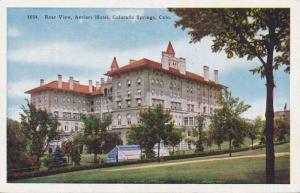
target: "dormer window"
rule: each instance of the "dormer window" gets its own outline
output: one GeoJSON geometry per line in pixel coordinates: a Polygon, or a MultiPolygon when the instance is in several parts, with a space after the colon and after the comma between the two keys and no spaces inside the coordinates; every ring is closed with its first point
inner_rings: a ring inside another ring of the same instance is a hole
{"type": "Polygon", "coordinates": [[[141,80],[142,79],[138,78],[137,83],[137,85],[141,85],[141,80]]]}
{"type": "Polygon", "coordinates": [[[129,79],[127,82],[127,86],[130,87],[131,87],[131,81],[129,79]]]}
{"type": "Polygon", "coordinates": [[[117,82],[119,83],[117,84],[120,89],[121,86],[121,82],[117,82]]]}

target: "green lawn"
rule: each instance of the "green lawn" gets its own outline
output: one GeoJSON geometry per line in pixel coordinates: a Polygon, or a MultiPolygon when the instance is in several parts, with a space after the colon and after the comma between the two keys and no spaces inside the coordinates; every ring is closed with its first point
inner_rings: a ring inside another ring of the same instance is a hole
{"type": "MultiPolygon", "coordinates": [[[[253,158],[245,158],[239,159],[239,156],[263,154],[265,152],[264,148],[250,151],[235,153],[233,155],[236,159],[209,160],[213,158],[225,158],[229,156],[227,155],[211,156],[207,157],[178,160],[168,161],[160,163],[150,163],[138,164],[108,168],[89,170],[66,173],[43,177],[26,179],[17,181],[17,182],[30,183],[264,183],[264,179],[265,157],[253,158]]],[[[277,183],[289,183],[289,155],[286,155],[276,158],[276,171],[277,183]]],[[[289,152],[289,144],[277,145],[274,151],[279,152],[289,152]]]]}

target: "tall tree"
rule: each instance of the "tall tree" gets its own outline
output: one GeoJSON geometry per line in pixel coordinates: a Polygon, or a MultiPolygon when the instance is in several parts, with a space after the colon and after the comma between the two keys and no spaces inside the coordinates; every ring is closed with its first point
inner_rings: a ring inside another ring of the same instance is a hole
{"type": "Polygon", "coordinates": [[[151,138],[154,142],[158,144],[158,150],[157,154],[158,162],[160,162],[160,143],[167,140],[168,135],[174,130],[174,124],[172,121],[172,116],[169,111],[165,111],[162,105],[158,105],[154,108],[149,108],[144,110],[141,114],[141,120],[142,124],[141,125],[143,129],[149,132],[152,137],[151,138]]]}
{"type": "Polygon", "coordinates": [[[23,113],[21,113],[21,129],[29,143],[30,154],[36,156],[37,160],[38,166],[40,166],[40,159],[48,148],[50,141],[56,138],[58,134],[57,129],[59,122],[51,114],[44,110],[38,109],[32,104],[27,100],[27,107],[22,106],[23,113]]]}
{"type": "Polygon", "coordinates": [[[247,135],[251,140],[251,145],[253,149],[253,145],[255,144],[253,144],[255,139],[257,139],[259,132],[258,128],[259,130],[259,128],[255,126],[255,121],[254,123],[250,122],[246,122],[245,125],[245,126],[247,129],[247,135]]]}
{"type": "Polygon", "coordinates": [[[205,151],[204,150],[204,145],[203,145],[206,140],[206,134],[204,130],[205,124],[205,117],[201,115],[198,115],[196,118],[196,123],[197,123],[196,127],[192,130],[192,135],[197,139],[194,142],[196,146],[195,152],[197,153],[205,151]]]}
{"type": "Polygon", "coordinates": [[[266,119],[266,183],[275,183],[275,163],[273,137],[274,112],[273,103],[274,76],[273,71],[284,65],[286,73],[290,71],[290,10],[287,8],[276,8],[272,9],[258,8],[236,9],[238,8],[220,9],[181,9],[175,8],[170,10],[180,17],[178,21],[176,21],[175,26],[180,26],[183,30],[187,29],[193,43],[198,42],[205,37],[209,36],[213,38],[212,51],[217,52],[224,50],[228,58],[239,57],[246,57],[248,61],[257,58],[261,65],[251,71],[254,73],[260,73],[262,78],[266,77],[266,111],[265,115],[266,119]]]}
{"type": "Polygon", "coordinates": [[[239,98],[236,98],[232,96],[230,91],[227,90],[229,89],[223,89],[222,93],[221,94],[218,99],[218,103],[220,104],[220,108],[216,109],[215,108],[214,114],[211,121],[212,125],[212,126],[216,127],[218,132],[222,133],[223,140],[228,140],[229,142],[229,147],[230,151],[229,156],[231,156],[232,142],[234,141],[235,146],[239,146],[242,143],[245,136],[244,121],[240,116],[241,114],[250,108],[250,105],[245,104],[244,102],[239,100],[239,98]]]}
{"type": "Polygon", "coordinates": [[[20,167],[21,163],[20,163],[23,155],[26,154],[26,141],[25,137],[21,131],[20,128],[20,123],[17,121],[7,118],[7,165],[9,169],[18,169],[16,168],[20,167]]]}
{"type": "Polygon", "coordinates": [[[107,133],[107,127],[111,124],[112,120],[111,116],[109,116],[102,118],[99,116],[95,114],[91,114],[86,117],[83,118],[84,122],[84,139],[85,143],[89,149],[93,152],[94,156],[94,161],[96,164],[97,160],[97,155],[102,153],[103,148],[105,140],[105,137],[107,133]]]}
{"type": "Polygon", "coordinates": [[[133,126],[130,130],[128,135],[128,139],[130,143],[138,143],[141,147],[145,149],[145,153],[148,158],[153,152],[154,145],[158,143],[158,147],[157,158],[160,163],[160,142],[166,142],[168,137],[174,130],[174,123],[171,121],[172,117],[169,111],[165,111],[162,105],[158,105],[153,108],[149,107],[149,108],[144,110],[140,113],[141,119],[141,124],[137,126],[133,126]]]}

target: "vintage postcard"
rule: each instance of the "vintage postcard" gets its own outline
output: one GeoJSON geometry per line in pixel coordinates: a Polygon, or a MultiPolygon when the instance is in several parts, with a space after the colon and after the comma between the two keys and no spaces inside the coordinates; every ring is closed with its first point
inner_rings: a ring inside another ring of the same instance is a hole
{"type": "Polygon", "coordinates": [[[296,64],[299,59],[299,45],[294,45],[299,39],[299,28],[296,24],[298,1],[267,1],[261,4],[253,4],[241,1],[231,4],[225,1],[214,4],[207,2],[166,2],[154,4],[143,2],[92,2],[83,5],[80,1],[71,3],[44,2],[40,4],[1,2],[2,40],[6,44],[1,46],[1,92],[1,129],[1,192],[32,192],[36,191],[59,192],[210,192],[218,191],[226,192],[299,192],[299,150],[299,132],[297,128],[297,102],[294,98],[298,95],[299,69],[296,64]]]}

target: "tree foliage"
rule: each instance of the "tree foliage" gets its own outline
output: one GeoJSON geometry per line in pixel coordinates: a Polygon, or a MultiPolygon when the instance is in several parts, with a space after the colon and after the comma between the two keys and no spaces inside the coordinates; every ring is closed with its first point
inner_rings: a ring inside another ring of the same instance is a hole
{"type": "Polygon", "coordinates": [[[107,134],[107,127],[111,124],[112,120],[111,116],[108,116],[101,119],[99,115],[93,114],[91,114],[86,117],[83,118],[84,122],[84,140],[85,144],[90,151],[93,152],[94,156],[94,163],[98,162],[97,157],[97,155],[102,153],[105,141],[105,138],[107,134]]]}
{"type": "Polygon", "coordinates": [[[196,138],[196,141],[195,139],[194,143],[196,147],[195,151],[196,153],[203,152],[204,150],[204,143],[206,140],[207,136],[205,130],[204,132],[205,122],[205,117],[201,115],[198,115],[196,118],[197,125],[196,126],[192,131],[192,136],[196,138]]]}
{"type": "Polygon", "coordinates": [[[20,167],[21,167],[21,165],[20,161],[26,154],[26,140],[24,134],[21,132],[20,127],[20,123],[17,121],[8,118],[7,121],[7,164],[9,169],[16,169],[20,167]]]}
{"type": "Polygon", "coordinates": [[[286,141],[288,136],[289,136],[290,126],[290,124],[288,120],[284,119],[275,119],[274,122],[274,134],[275,140],[279,142],[286,141]]]}
{"type": "Polygon", "coordinates": [[[22,106],[23,113],[21,113],[21,129],[28,142],[29,150],[29,154],[37,157],[38,163],[40,166],[40,159],[48,148],[50,141],[56,138],[58,134],[57,131],[57,127],[59,126],[59,122],[53,117],[51,113],[41,109],[38,109],[32,104],[27,100],[27,107],[22,106]]]}
{"type": "Polygon", "coordinates": [[[174,128],[174,124],[172,121],[171,123],[172,117],[169,111],[165,111],[162,105],[158,105],[154,108],[149,108],[144,110],[140,113],[141,119],[141,124],[136,126],[132,126],[128,134],[128,141],[131,143],[137,143],[143,148],[147,158],[149,158],[154,155],[153,149],[155,144],[158,144],[158,161],[160,161],[160,154],[159,156],[160,148],[160,143],[167,141],[168,136],[173,132],[174,128]]]}
{"type": "Polygon", "coordinates": [[[106,133],[104,140],[104,144],[103,149],[104,153],[108,153],[111,150],[117,145],[122,145],[123,143],[122,139],[120,137],[117,133],[106,133]]]}
{"type": "Polygon", "coordinates": [[[165,139],[165,144],[168,145],[172,146],[172,151],[174,156],[175,150],[175,146],[176,146],[182,141],[183,137],[183,129],[181,128],[174,128],[174,130],[169,133],[166,140],[165,139]]]}
{"type": "MultiPolygon", "coordinates": [[[[221,108],[215,109],[214,114],[211,121],[211,127],[213,135],[218,137],[217,140],[221,141],[220,139],[229,141],[229,149],[231,150],[232,146],[239,147],[243,142],[246,132],[244,127],[245,125],[244,120],[239,116],[244,112],[248,110],[251,106],[246,104],[238,98],[232,97],[231,93],[228,89],[224,89],[218,99],[218,102],[221,108]]],[[[229,155],[231,156],[231,151],[229,155]]]]}

